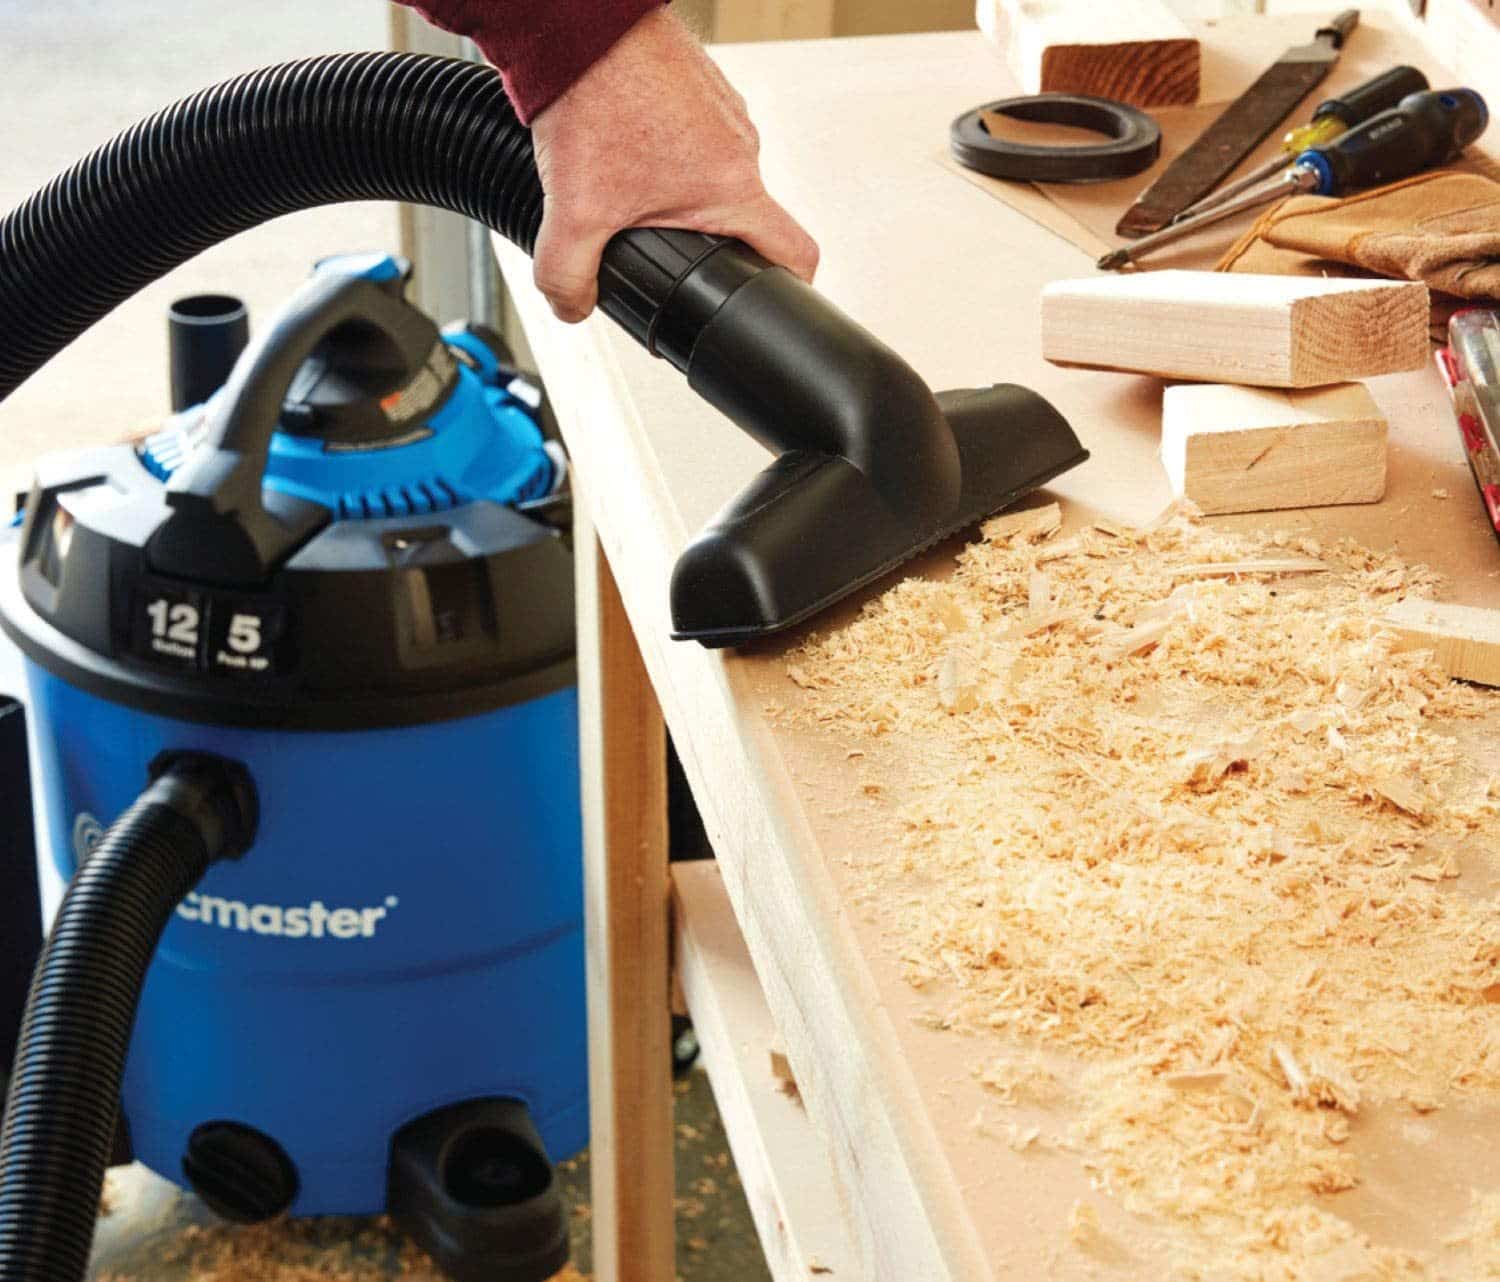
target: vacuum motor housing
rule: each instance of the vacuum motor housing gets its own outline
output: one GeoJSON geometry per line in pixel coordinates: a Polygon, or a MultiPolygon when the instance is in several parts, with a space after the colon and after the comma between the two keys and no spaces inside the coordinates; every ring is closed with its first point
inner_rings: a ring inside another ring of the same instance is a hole
{"type": "MultiPolygon", "coordinates": [[[[539,394],[474,330],[439,330],[404,300],[405,265],[386,256],[325,261],[207,403],[186,409],[147,442],[44,458],[25,510],[18,563],[0,586],[2,624],[25,652],[53,860],[66,877],[137,794],[159,752],[200,749],[247,765],[262,801],[259,837],[243,859],[216,864],[176,911],[147,978],[128,1062],[123,1105],[132,1155],[230,1215],[414,1212],[457,1220],[534,1197],[548,1183],[532,1170],[585,1144],[587,1105],[571,549],[557,512],[561,457],[536,424],[539,394]]],[[[563,1224],[508,1228],[516,1277],[550,1274],[563,1224]]]]}

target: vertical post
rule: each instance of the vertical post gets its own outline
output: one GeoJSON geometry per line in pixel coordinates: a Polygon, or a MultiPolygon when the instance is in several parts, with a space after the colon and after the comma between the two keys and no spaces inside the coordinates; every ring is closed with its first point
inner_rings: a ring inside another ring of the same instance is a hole
{"type": "Polygon", "coordinates": [[[588,514],[586,495],[575,495],[574,547],[577,597],[586,954],[588,1002],[594,1264],[597,1282],[668,1282],[675,1277],[673,1136],[668,979],[668,867],[664,722],[614,579],[588,514]]]}
{"type": "Polygon", "coordinates": [[[719,42],[823,38],[835,34],[835,0],[717,0],[713,7],[713,39],[719,42]]]}

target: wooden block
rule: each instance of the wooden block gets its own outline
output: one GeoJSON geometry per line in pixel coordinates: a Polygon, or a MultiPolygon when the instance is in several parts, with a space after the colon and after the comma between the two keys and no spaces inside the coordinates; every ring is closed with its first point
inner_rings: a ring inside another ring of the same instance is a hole
{"type": "Polygon", "coordinates": [[[1215,384],[1192,384],[1169,387],[1164,393],[1161,456],[1174,496],[1190,498],[1205,514],[1265,511],[1379,501],[1385,490],[1387,425],[1368,390],[1360,382],[1315,389],[1286,391],[1215,384]]]}
{"type": "Polygon", "coordinates": [[[976,17],[979,27],[1001,50],[1026,93],[1057,91],[1098,95],[1144,107],[1195,104],[1200,86],[1200,54],[1198,40],[1168,5],[1157,0],[1112,0],[1108,5],[1089,0],[977,0],[976,17]]]}
{"type": "Polygon", "coordinates": [[[1429,306],[1426,286],[1419,283],[1162,270],[1049,283],[1042,290],[1042,354],[1053,363],[1154,374],[1167,377],[1285,388],[1303,388],[1424,368],[1429,360],[1429,306]]]}
{"type": "Polygon", "coordinates": [[[1432,648],[1448,677],[1500,687],[1500,610],[1408,599],[1391,608],[1381,621],[1401,637],[1401,648],[1432,648]]]}

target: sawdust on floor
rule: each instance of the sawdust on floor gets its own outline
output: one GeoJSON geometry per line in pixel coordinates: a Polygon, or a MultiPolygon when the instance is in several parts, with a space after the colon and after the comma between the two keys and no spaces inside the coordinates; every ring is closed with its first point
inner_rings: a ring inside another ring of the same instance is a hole
{"type": "MultiPolygon", "coordinates": [[[[860,761],[863,795],[886,808],[899,840],[874,844],[851,871],[864,902],[896,936],[907,981],[934,994],[933,1022],[957,1032],[998,1032],[1015,1051],[971,1066],[1001,1103],[1062,1093],[1077,1123],[1070,1137],[1096,1186],[1167,1229],[1172,1277],[1276,1280],[1359,1279],[1500,1278],[1500,1195],[1481,1202],[1439,1253],[1376,1246],[1318,1199],[1359,1183],[1350,1119],[1378,1102],[1425,1113],[1461,1096],[1500,1097],[1500,917],[1496,904],[1500,772],[1464,746],[1495,724],[1500,695],[1447,681],[1429,651],[1398,652],[1376,621],[1398,598],[1435,592],[1434,574],[1349,544],[1220,533],[1180,506],[1142,531],[1101,523],[1062,539],[1056,506],[992,519],[946,581],[908,579],[868,605],[854,622],[792,651],[786,671],[804,693],[784,714],[818,723],[860,761]],[[1063,1086],[1042,1066],[1041,1051],[1084,1066],[1079,1080],[1063,1086]]],[[[1017,1152],[1035,1151],[1036,1130],[991,1132],[1017,1152]]],[[[1075,1243],[1099,1230],[1080,1221],[1064,1228],[1075,1243]]]]}

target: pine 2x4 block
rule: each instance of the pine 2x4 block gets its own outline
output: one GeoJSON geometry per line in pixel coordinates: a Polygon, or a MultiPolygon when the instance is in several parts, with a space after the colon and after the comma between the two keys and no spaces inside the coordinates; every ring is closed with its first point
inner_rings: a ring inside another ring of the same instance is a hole
{"type": "Polygon", "coordinates": [[[1207,514],[1265,511],[1379,501],[1386,484],[1387,424],[1364,384],[1354,383],[1303,391],[1189,383],[1165,389],[1160,454],[1175,496],[1187,497],[1207,514]]]}
{"type": "Polygon", "coordinates": [[[1003,53],[1022,89],[1027,93],[1056,92],[1092,94],[1143,107],[1195,104],[1200,92],[1200,46],[1188,26],[1161,0],[1111,0],[1107,3],[1078,0],[976,0],[976,24],[1003,53]]]}
{"type": "Polygon", "coordinates": [[[1042,352],[1053,363],[1145,373],[1163,377],[1281,388],[1305,388],[1424,368],[1430,358],[1428,292],[1418,283],[1162,270],[1057,282],[1044,287],[1042,298],[1042,352]]]}

